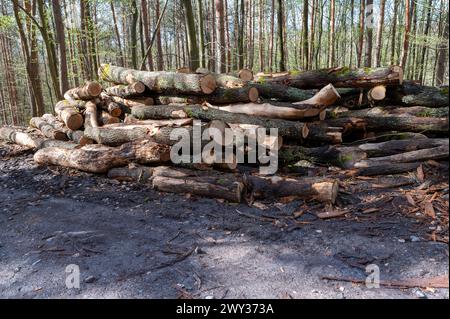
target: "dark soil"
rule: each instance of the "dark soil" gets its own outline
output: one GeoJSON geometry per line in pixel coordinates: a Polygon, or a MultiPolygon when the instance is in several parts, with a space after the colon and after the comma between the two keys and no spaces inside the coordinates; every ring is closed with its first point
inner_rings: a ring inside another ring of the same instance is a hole
{"type": "MultiPolygon", "coordinates": [[[[145,185],[115,182],[104,177],[56,167],[37,167],[33,161],[31,152],[9,145],[0,145],[0,298],[7,298],[449,298],[449,289],[369,289],[363,285],[323,280],[321,276],[337,276],[366,280],[366,265],[375,264],[380,268],[382,280],[400,280],[448,275],[448,245],[440,238],[448,238],[448,216],[437,210],[437,219],[427,218],[422,210],[412,213],[403,191],[417,188],[421,183],[392,189],[347,188],[340,197],[338,206],[349,209],[343,217],[321,220],[315,215],[327,209],[322,205],[312,202],[292,201],[287,203],[265,202],[266,210],[244,204],[236,205],[192,196],[158,193],[145,185]],[[67,289],[66,284],[66,267],[72,264],[78,265],[81,273],[81,289],[67,289]],[[437,234],[437,242],[430,239],[437,234]]],[[[443,163],[437,180],[432,180],[432,186],[448,178],[448,164],[443,163]]],[[[448,202],[448,185],[440,189],[438,198],[448,202]]]]}

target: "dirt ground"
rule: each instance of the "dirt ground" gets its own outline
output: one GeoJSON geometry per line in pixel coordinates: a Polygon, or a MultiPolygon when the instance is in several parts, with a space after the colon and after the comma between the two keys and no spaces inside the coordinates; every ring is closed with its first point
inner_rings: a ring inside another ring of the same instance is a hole
{"type": "MultiPolygon", "coordinates": [[[[347,213],[339,218],[324,220],[315,215],[325,210],[324,206],[297,200],[285,203],[271,202],[258,203],[254,206],[228,204],[216,200],[156,192],[145,185],[112,181],[102,177],[54,167],[37,167],[32,160],[32,153],[10,145],[0,145],[0,298],[297,298],[449,298],[449,289],[428,289],[368,288],[364,285],[322,279],[325,275],[366,280],[366,265],[374,264],[379,267],[381,280],[399,280],[448,276],[449,259],[447,243],[439,238],[448,238],[448,214],[436,209],[436,219],[426,218],[420,209],[413,211],[405,198],[405,190],[416,189],[421,183],[388,189],[360,187],[359,191],[349,188],[340,195],[339,206],[348,208],[347,213]],[[67,289],[67,265],[78,265],[82,284],[79,289],[67,289]],[[439,240],[430,239],[437,234],[439,240]]],[[[438,180],[433,180],[431,187],[448,178],[448,165],[439,169],[438,180]]],[[[448,202],[448,184],[438,192],[448,202]]]]}

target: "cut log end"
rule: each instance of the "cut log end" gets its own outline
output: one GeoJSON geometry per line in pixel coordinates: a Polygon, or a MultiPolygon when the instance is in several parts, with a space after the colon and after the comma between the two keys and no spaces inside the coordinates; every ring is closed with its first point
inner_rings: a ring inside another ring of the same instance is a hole
{"type": "Polygon", "coordinates": [[[200,79],[200,85],[201,89],[204,94],[210,94],[214,92],[217,86],[216,81],[214,76],[210,74],[207,74],[200,79]]]}
{"type": "Polygon", "coordinates": [[[247,69],[243,69],[239,71],[238,76],[241,80],[245,81],[249,81],[253,80],[253,72],[251,70],[247,69]]]}
{"type": "Polygon", "coordinates": [[[259,98],[259,92],[257,88],[253,87],[249,89],[249,98],[250,102],[257,102],[259,98]]]}
{"type": "Polygon", "coordinates": [[[322,202],[325,202],[334,204],[336,200],[339,190],[339,185],[337,181],[326,181],[324,182],[319,182],[312,185],[312,187],[317,193],[316,199],[322,202]]]}
{"type": "Polygon", "coordinates": [[[65,119],[65,123],[67,127],[71,130],[75,131],[79,129],[83,126],[84,120],[82,115],[78,113],[74,114],[72,114],[65,119]]]}
{"type": "Polygon", "coordinates": [[[102,85],[97,82],[90,82],[88,83],[87,84],[87,91],[90,96],[96,97],[100,95],[102,91],[102,85]]]}

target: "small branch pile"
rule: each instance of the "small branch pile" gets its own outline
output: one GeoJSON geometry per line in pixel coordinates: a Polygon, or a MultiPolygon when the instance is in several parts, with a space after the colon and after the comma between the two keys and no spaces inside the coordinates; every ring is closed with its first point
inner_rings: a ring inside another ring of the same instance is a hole
{"type": "Polygon", "coordinates": [[[279,163],[284,171],[297,167],[305,161],[319,166],[338,167],[353,175],[381,175],[402,173],[417,169],[423,161],[448,159],[448,89],[422,86],[414,82],[404,82],[402,69],[396,66],[373,69],[359,69],[339,68],[278,74],[254,74],[248,70],[242,70],[237,74],[215,74],[200,68],[194,73],[184,69],[177,72],[145,72],[104,64],[99,69],[99,79],[113,84],[107,88],[96,82],[88,82],[63,94],[66,99],[55,104],[55,115],[49,114],[31,120],[29,125],[40,131],[42,138],[36,138],[16,128],[4,127],[0,129],[0,138],[38,150],[33,157],[38,164],[59,165],[93,173],[105,173],[111,178],[149,183],[157,190],[166,192],[187,193],[238,202],[260,198],[296,197],[334,204],[338,191],[338,180],[325,177],[260,176],[251,164],[238,165],[235,157],[226,159],[223,163],[173,165],[170,158],[171,147],[177,142],[169,138],[173,128],[184,127],[192,131],[194,118],[204,121],[202,129],[211,127],[224,131],[226,127],[238,132],[259,128],[277,128],[280,136],[258,142],[266,148],[276,146],[279,151],[279,163]]]}

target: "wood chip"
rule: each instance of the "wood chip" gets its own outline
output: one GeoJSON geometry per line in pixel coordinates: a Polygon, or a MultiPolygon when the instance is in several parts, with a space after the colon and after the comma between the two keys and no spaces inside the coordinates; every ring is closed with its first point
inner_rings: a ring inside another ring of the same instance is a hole
{"type": "Polygon", "coordinates": [[[405,196],[407,200],[410,205],[415,206],[417,205],[415,201],[411,195],[410,194],[406,194],[405,196]]]}
{"type": "Polygon", "coordinates": [[[318,217],[321,219],[328,219],[333,218],[340,217],[344,215],[349,212],[346,210],[335,210],[333,211],[327,211],[322,213],[318,213],[317,216],[318,217]]]}
{"type": "Polygon", "coordinates": [[[425,215],[426,215],[434,219],[436,218],[436,216],[434,208],[432,203],[427,201],[424,205],[424,209],[425,215]]]}

